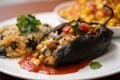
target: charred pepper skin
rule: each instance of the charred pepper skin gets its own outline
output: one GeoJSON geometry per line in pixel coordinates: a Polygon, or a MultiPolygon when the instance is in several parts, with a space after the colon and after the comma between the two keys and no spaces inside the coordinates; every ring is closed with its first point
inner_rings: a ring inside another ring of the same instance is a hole
{"type": "Polygon", "coordinates": [[[64,47],[60,49],[57,53],[55,57],[55,63],[54,67],[58,67],[58,66],[70,64],[83,61],[86,60],[88,60],[96,58],[103,54],[104,54],[104,52],[108,47],[110,45],[113,33],[113,32],[106,27],[107,26],[101,25],[99,26],[103,29],[102,30],[99,34],[95,35],[84,35],[80,37],[78,37],[72,41],[64,47]]]}

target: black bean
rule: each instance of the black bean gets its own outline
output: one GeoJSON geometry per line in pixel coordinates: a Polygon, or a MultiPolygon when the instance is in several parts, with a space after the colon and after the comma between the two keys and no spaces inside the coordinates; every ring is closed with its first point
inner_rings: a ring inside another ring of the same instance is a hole
{"type": "Polygon", "coordinates": [[[58,42],[56,42],[56,45],[60,45],[60,43],[58,42]]]}
{"type": "Polygon", "coordinates": [[[14,51],[17,47],[17,46],[16,42],[12,42],[11,45],[11,47],[14,51]]]}
{"type": "Polygon", "coordinates": [[[5,48],[0,48],[0,56],[6,56],[6,52],[7,53],[5,48]]]}
{"type": "Polygon", "coordinates": [[[59,35],[63,32],[62,31],[60,28],[58,31],[58,35],[59,35]]]}
{"type": "Polygon", "coordinates": [[[0,40],[3,40],[3,36],[4,38],[3,34],[1,37],[0,35],[0,40]]]}

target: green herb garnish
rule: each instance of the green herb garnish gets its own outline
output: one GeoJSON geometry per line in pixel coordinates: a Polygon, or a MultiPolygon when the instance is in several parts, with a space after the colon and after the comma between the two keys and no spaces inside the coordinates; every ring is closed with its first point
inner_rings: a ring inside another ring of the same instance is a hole
{"type": "Polygon", "coordinates": [[[99,69],[103,66],[98,62],[91,62],[89,65],[91,69],[95,70],[98,69],[99,69]]]}
{"type": "Polygon", "coordinates": [[[24,32],[29,32],[27,33],[38,31],[38,29],[37,25],[40,25],[41,23],[38,19],[34,18],[36,17],[34,16],[30,14],[26,16],[22,15],[17,18],[17,22],[16,25],[18,26],[19,30],[19,31],[24,32]]]}
{"type": "Polygon", "coordinates": [[[26,43],[27,47],[31,47],[33,50],[37,48],[36,47],[38,44],[38,42],[33,40],[32,38],[32,40],[28,39],[28,43],[26,43]]]}

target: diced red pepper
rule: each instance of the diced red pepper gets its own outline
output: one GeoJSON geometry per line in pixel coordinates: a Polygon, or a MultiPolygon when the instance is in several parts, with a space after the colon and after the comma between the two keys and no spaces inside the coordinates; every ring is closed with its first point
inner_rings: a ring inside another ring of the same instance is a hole
{"type": "Polygon", "coordinates": [[[104,9],[101,11],[103,12],[105,16],[109,16],[110,14],[108,10],[104,9]]]}
{"type": "Polygon", "coordinates": [[[82,23],[80,27],[80,29],[84,32],[88,32],[90,27],[88,24],[84,23],[82,23]]]}
{"type": "Polygon", "coordinates": [[[86,34],[95,34],[97,32],[93,29],[89,29],[88,33],[86,34]]]}
{"type": "Polygon", "coordinates": [[[67,25],[62,28],[63,32],[67,33],[71,28],[72,27],[67,25]]]}
{"type": "Polygon", "coordinates": [[[95,14],[97,10],[96,9],[96,5],[88,3],[88,4],[85,5],[91,9],[91,13],[94,14],[95,14]]]}

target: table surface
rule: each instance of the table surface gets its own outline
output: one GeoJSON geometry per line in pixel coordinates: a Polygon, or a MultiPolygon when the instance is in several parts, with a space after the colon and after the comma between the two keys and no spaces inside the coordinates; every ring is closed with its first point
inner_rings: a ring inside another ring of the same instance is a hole
{"type": "MultiPolygon", "coordinates": [[[[39,1],[35,2],[31,2],[19,4],[9,5],[1,6],[0,9],[0,21],[3,21],[10,18],[18,16],[22,14],[22,15],[27,14],[38,13],[45,12],[49,12],[53,11],[54,7],[63,2],[67,1],[69,0],[54,0],[48,1],[50,0],[46,1],[44,1],[40,2],[42,1],[37,2],[39,1]],[[49,8],[48,6],[49,4],[49,8]]],[[[116,74],[109,76],[97,79],[94,80],[120,80],[120,73],[119,73],[117,74],[116,74]]],[[[21,80],[23,79],[16,78],[5,74],[0,72],[0,80],[21,80]]]]}

